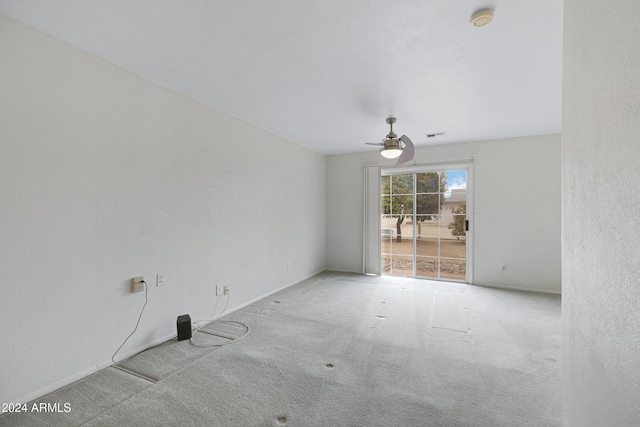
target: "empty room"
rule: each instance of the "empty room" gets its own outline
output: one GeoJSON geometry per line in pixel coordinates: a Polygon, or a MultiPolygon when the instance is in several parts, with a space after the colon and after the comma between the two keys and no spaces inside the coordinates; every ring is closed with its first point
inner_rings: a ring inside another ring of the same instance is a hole
{"type": "Polygon", "coordinates": [[[200,1],[0,0],[0,318],[3,328],[0,350],[0,426],[640,426],[640,227],[634,215],[640,203],[640,5],[625,0],[461,1],[200,1]]]}

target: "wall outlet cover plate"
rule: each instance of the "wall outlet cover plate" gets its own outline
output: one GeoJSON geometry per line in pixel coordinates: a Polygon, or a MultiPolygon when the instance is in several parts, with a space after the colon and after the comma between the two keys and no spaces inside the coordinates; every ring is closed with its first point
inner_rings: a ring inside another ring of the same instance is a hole
{"type": "Polygon", "coordinates": [[[143,277],[135,277],[131,279],[131,292],[134,293],[143,291],[144,289],[145,282],[143,277]]]}

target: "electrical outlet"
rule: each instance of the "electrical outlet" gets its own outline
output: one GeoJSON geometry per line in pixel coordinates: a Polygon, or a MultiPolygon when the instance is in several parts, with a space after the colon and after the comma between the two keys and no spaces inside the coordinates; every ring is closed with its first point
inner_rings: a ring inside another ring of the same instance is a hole
{"type": "Polygon", "coordinates": [[[134,293],[144,291],[144,288],[145,282],[143,277],[135,277],[131,279],[131,292],[134,293]]]}
{"type": "Polygon", "coordinates": [[[160,274],[157,274],[157,281],[156,283],[157,287],[161,287],[165,285],[164,279],[164,275],[162,273],[158,273],[160,274]]]}
{"type": "Polygon", "coordinates": [[[223,290],[223,286],[221,285],[216,285],[216,296],[220,296],[222,295],[224,291],[223,290]]]}
{"type": "Polygon", "coordinates": [[[229,288],[226,284],[224,287],[224,295],[228,295],[229,293],[229,288]]]}

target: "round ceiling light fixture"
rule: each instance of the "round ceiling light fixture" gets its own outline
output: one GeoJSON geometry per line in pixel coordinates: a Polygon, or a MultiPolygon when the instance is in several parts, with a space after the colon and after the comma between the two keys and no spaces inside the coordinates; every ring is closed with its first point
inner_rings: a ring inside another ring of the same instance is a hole
{"type": "Polygon", "coordinates": [[[493,10],[489,8],[484,8],[486,9],[481,9],[475,12],[472,16],[470,21],[473,26],[478,27],[482,27],[488,25],[493,19],[493,10]]]}
{"type": "Polygon", "coordinates": [[[391,146],[392,147],[385,147],[380,150],[381,155],[386,158],[391,159],[399,157],[402,153],[403,149],[399,147],[395,147],[391,146]]]}

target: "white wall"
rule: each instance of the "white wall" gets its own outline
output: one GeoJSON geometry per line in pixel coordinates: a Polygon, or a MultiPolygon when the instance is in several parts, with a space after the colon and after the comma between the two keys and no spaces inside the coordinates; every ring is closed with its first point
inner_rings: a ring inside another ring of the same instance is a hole
{"type": "Polygon", "coordinates": [[[0,322],[3,328],[0,350],[0,402],[25,401],[108,364],[113,353],[132,330],[144,301],[144,293],[130,294],[129,278],[143,275],[149,282],[149,302],[137,332],[123,349],[121,356],[174,335],[176,316],[188,312],[194,320],[209,317],[223,309],[225,298],[215,298],[214,285],[223,283],[231,287],[231,309],[325,269],[325,157],[169,89],[0,15],[0,322]],[[155,274],[165,273],[166,287],[155,288],[155,274]]]}
{"type": "Polygon", "coordinates": [[[636,426],[640,425],[640,252],[639,192],[640,172],[640,32],[640,3],[623,0],[602,1],[588,0],[564,0],[564,74],[562,155],[563,205],[563,394],[566,426],[636,426]]]}
{"type": "MultiPolygon", "coordinates": [[[[474,211],[480,214],[481,222],[472,225],[474,236],[474,284],[561,293],[560,236],[560,134],[541,136],[423,147],[416,150],[416,164],[463,159],[474,157],[474,211]],[[507,269],[501,272],[498,268],[500,263],[506,263],[507,269]]],[[[384,160],[375,149],[370,152],[327,157],[327,269],[362,272],[363,165],[375,165],[392,166],[396,160],[384,160]]]]}

